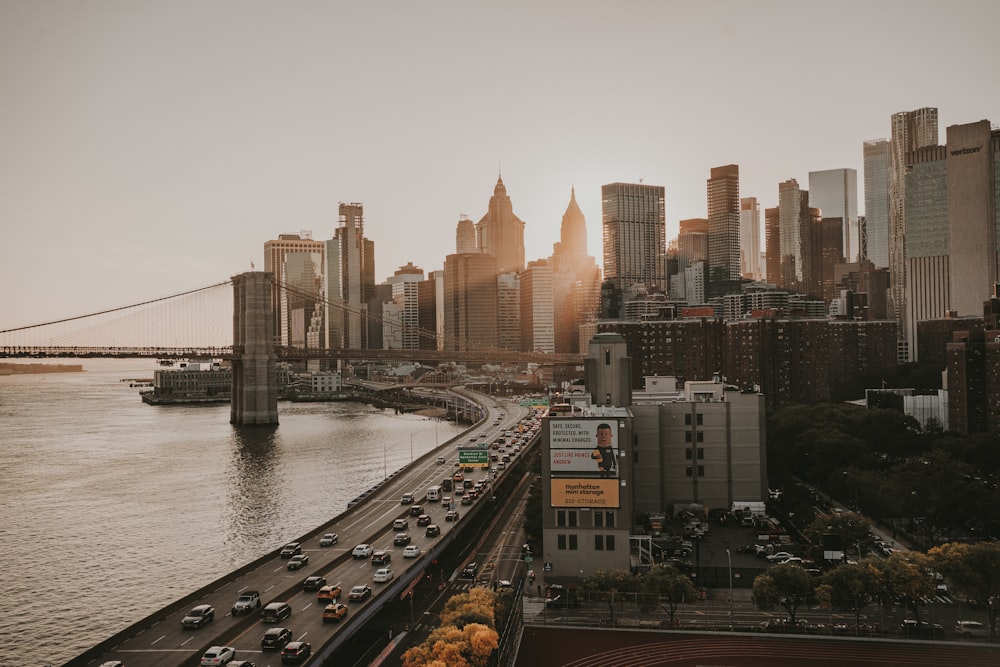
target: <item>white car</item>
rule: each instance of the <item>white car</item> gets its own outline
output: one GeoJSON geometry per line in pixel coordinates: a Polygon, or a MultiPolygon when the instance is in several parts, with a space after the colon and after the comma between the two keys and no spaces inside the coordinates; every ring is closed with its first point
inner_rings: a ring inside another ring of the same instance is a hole
{"type": "Polygon", "coordinates": [[[437,465],[444,465],[445,463],[445,458],[443,457],[438,457],[436,461],[437,465]]]}
{"type": "Polygon", "coordinates": [[[374,549],[370,544],[359,544],[354,547],[352,554],[353,558],[366,558],[370,557],[373,553],[374,549]]]}
{"type": "Polygon", "coordinates": [[[793,557],[794,554],[785,551],[781,551],[767,556],[767,560],[771,562],[779,563],[789,558],[793,557]]]}
{"type": "Polygon", "coordinates": [[[335,533],[328,533],[323,535],[319,542],[319,546],[324,547],[332,546],[338,542],[338,535],[335,533]]]}
{"type": "Polygon", "coordinates": [[[235,659],[236,650],[232,647],[224,646],[211,646],[203,655],[200,663],[203,667],[208,666],[225,665],[235,659]]]}
{"type": "Polygon", "coordinates": [[[408,529],[408,523],[407,519],[402,518],[394,520],[393,525],[393,530],[400,531],[408,529]]]}
{"type": "Polygon", "coordinates": [[[388,582],[392,580],[394,575],[393,571],[389,568],[381,568],[375,571],[374,578],[375,583],[384,583],[388,582]]]}
{"type": "Polygon", "coordinates": [[[982,623],[974,621],[960,621],[955,622],[955,633],[965,638],[972,637],[983,637],[988,638],[990,635],[989,627],[982,623]]]}
{"type": "Polygon", "coordinates": [[[420,547],[412,544],[405,547],[403,551],[403,558],[415,558],[419,556],[421,552],[420,547]]]}

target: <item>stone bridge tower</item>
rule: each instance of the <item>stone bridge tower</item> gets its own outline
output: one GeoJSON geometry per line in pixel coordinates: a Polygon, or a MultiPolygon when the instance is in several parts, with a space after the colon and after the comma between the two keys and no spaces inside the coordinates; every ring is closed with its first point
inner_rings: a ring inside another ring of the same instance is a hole
{"type": "Polygon", "coordinates": [[[232,277],[234,295],[231,423],[239,425],[278,425],[276,356],[274,349],[274,305],[272,297],[272,274],[264,272],[246,272],[232,277]]]}

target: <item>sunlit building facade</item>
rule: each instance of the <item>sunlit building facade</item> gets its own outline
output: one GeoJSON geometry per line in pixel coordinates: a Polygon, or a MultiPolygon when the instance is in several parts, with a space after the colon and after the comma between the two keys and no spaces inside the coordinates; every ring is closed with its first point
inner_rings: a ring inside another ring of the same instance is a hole
{"type": "Polygon", "coordinates": [[[666,245],[665,228],[665,188],[661,186],[623,183],[618,182],[602,186],[602,231],[605,280],[610,282],[618,291],[624,292],[636,285],[644,285],[648,291],[665,293],[667,288],[664,257],[666,245]]]}

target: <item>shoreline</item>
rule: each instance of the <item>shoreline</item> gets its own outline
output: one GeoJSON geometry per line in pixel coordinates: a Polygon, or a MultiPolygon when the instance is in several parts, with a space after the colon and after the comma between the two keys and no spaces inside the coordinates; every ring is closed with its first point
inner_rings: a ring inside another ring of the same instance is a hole
{"type": "Polygon", "coordinates": [[[27,374],[61,373],[72,372],[83,372],[83,365],[32,363],[27,364],[0,362],[0,376],[8,375],[27,374]]]}

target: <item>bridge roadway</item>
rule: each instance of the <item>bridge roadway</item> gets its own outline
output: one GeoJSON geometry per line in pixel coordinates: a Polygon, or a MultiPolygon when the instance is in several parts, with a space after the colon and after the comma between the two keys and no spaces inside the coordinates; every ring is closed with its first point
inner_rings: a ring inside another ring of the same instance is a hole
{"type": "MultiPolygon", "coordinates": [[[[105,661],[120,660],[127,666],[170,667],[199,664],[201,655],[212,645],[235,646],[237,659],[252,661],[257,667],[280,666],[280,652],[261,650],[261,638],[270,625],[262,622],[259,612],[234,617],[230,610],[242,590],[260,590],[263,606],[273,601],[286,601],[292,608],[291,616],[275,625],[291,628],[294,639],[311,643],[314,657],[308,664],[319,665],[371,619],[384,604],[404,593],[429,564],[456,538],[459,529],[485,519],[491,505],[484,493],[470,506],[456,504],[460,517],[458,523],[445,522],[446,508],[439,502],[421,502],[429,487],[454,474],[457,457],[455,447],[484,432],[489,443],[507,430],[515,429],[528,410],[513,404],[500,403],[482,395],[486,417],[469,430],[397,472],[364,499],[326,524],[299,538],[310,562],[301,570],[288,571],[286,559],[279,558],[280,544],[274,551],[153,614],[68,662],[65,667],[96,667],[105,661]],[[323,623],[321,616],[326,603],[318,601],[315,593],[301,590],[304,578],[318,574],[342,588],[341,602],[349,605],[348,616],[338,623],[323,623]],[[362,542],[390,552],[395,578],[389,583],[374,583],[370,559],[352,559],[351,550],[362,542]],[[416,491],[417,502],[441,529],[441,536],[429,539],[410,513],[410,506],[399,503],[403,493],[416,491]],[[402,559],[402,547],[394,547],[392,524],[396,518],[407,518],[412,542],[422,548],[420,558],[402,559]],[[211,604],[215,609],[215,620],[200,629],[182,630],[180,619],[197,604],[211,604]],[[373,587],[373,596],[363,603],[346,601],[350,587],[363,584],[373,587]],[[325,548],[318,545],[319,538],[326,532],[338,533],[338,544],[325,548]],[[445,457],[446,464],[437,464],[438,457],[445,457]]],[[[498,471],[493,483],[500,483],[509,471],[498,471]]],[[[469,473],[473,479],[488,475],[485,470],[469,473]]]]}

